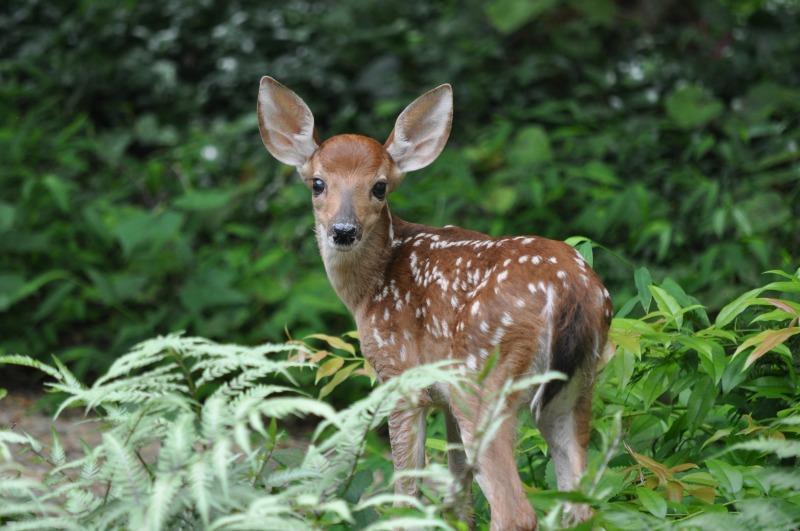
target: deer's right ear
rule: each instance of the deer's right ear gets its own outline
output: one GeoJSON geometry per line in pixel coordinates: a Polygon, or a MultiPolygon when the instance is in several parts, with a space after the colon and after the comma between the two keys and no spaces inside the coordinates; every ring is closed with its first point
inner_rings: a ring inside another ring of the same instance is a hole
{"type": "Polygon", "coordinates": [[[300,168],[307,162],[318,147],[314,137],[314,119],[310,110],[303,100],[292,91],[269,76],[263,76],[260,82],[257,110],[260,134],[266,148],[278,161],[300,168]]]}

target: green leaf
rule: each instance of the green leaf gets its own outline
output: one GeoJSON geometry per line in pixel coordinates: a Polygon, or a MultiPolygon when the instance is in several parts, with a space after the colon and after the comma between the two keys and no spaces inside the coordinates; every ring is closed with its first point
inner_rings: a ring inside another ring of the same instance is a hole
{"type": "Polygon", "coordinates": [[[727,490],[730,494],[734,495],[741,490],[743,483],[743,477],[742,473],[729,463],[718,459],[707,459],[705,463],[711,473],[723,488],[727,490]]]}
{"type": "Polygon", "coordinates": [[[444,452],[447,450],[447,441],[442,439],[430,438],[430,437],[426,439],[425,447],[444,452]]]}
{"type": "Polygon", "coordinates": [[[757,297],[765,288],[756,288],[741,295],[721,309],[715,321],[715,325],[719,328],[724,327],[731,322],[748,307],[757,302],[757,297]]]}
{"type": "Polygon", "coordinates": [[[638,292],[640,302],[645,312],[649,312],[650,304],[652,299],[652,295],[649,288],[652,283],[652,278],[649,271],[646,267],[639,267],[634,274],[634,279],[638,292]]]}
{"type": "Polygon", "coordinates": [[[175,206],[182,210],[202,212],[217,210],[229,205],[235,194],[234,190],[213,189],[211,190],[192,190],[177,198],[174,202],[175,206]]]}
{"type": "Polygon", "coordinates": [[[125,214],[112,230],[123,250],[125,256],[131,256],[134,251],[142,249],[157,249],[178,236],[184,220],[183,215],[176,212],[168,211],[158,214],[151,213],[139,210],[132,210],[125,214]]]}
{"type": "Polygon", "coordinates": [[[680,304],[668,293],[663,289],[654,285],[648,286],[653,296],[660,311],[664,313],[675,321],[676,327],[680,329],[683,323],[683,313],[680,304]]]}
{"type": "Polygon", "coordinates": [[[0,311],[3,311],[20,301],[35,293],[47,284],[56,280],[68,279],[70,276],[68,272],[60,270],[51,270],[40,275],[26,282],[21,275],[4,275],[0,274],[0,311]]]}
{"type": "Polygon", "coordinates": [[[492,187],[482,204],[483,207],[490,212],[497,214],[503,214],[509,211],[514,205],[517,199],[518,194],[516,188],[505,186],[492,187]]]}
{"type": "Polygon", "coordinates": [[[662,519],[666,516],[667,506],[665,499],[653,490],[641,487],[637,487],[635,490],[637,497],[644,508],[654,516],[657,518],[662,519]]]}
{"type": "Polygon", "coordinates": [[[492,0],[485,5],[485,10],[491,24],[498,30],[503,33],[510,33],[518,29],[541,14],[551,9],[558,3],[557,0],[492,0]]]}
{"type": "Polygon", "coordinates": [[[715,402],[718,392],[717,387],[710,382],[708,377],[702,376],[695,381],[693,389],[688,401],[686,413],[687,423],[687,430],[689,434],[693,434],[695,430],[701,426],[715,402]]]}
{"type": "Polygon", "coordinates": [[[677,126],[684,129],[689,129],[704,125],[722,113],[723,105],[701,86],[689,85],[677,89],[668,96],[665,101],[667,113],[677,126]]]}
{"type": "Polygon", "coordinates": [[[56,205],[61,212],[69,212],[70,208],[70,193],[74,185],[71,183],[53,174],[48,174],[41,180],[50,193],[56,205]]]}
{"type": "Polygon", "coordinates": [[[551,161],[553,157],[549,139],[547,134],[543,128],[535,125],[525,127],[518,132],[508,152],[508,159],[512,165],[528,169],[527,168],[538,166],[551,161]]]}
{"type": "Polygon", "coordinates": [[[11,204],[0,201],[0,233],[7,231],[13,227],[16,214],[16,208],[11,204]]]}

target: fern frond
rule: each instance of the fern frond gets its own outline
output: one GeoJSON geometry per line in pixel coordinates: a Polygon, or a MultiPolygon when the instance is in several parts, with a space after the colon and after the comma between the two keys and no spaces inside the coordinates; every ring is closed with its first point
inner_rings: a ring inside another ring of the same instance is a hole
{"type": "Polygon", "coordinates": [[[62,375],[58,370],[46,364],[27,356],[17,354],[1,355],[0,358],[0,364],[8,364],[28,367],[37,369],[47,374],[57,381],[62,381],[62,375]]]}
{"type": "Polygon", "coordinates": [[[145,486],[149,484],[146,474],[141,464],[129,449],[111,433],[104,433],[103,438],[103,447],[106,460],[104,467],[109,470],[109,476],[112,480],[116,488],[121,490],[120,495],[129,498],[139,506],[143,503],[146,492],[145,486]]]}

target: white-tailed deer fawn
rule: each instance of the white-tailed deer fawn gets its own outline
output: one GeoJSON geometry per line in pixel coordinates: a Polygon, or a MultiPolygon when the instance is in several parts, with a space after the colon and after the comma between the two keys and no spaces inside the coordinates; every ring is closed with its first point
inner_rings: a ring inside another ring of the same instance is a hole
{"type": "MultiPolygon", "coordinates": [[[[407,222],[391,215],[386,197],[399,185],[405,173],[428,166],[441,152],[450,134],[453,109],[451,86],[443,84],[419,97],[400,114],[385,144],[364,136],[343,133],[317,144],[312,112],[296,94],[268,76],[259,83],[258,114],[261,137],[268,151],[279,161],[294,166],[311,191],[319,249],[331,284],[356,321],[363,353],[383,381],[417,365],[450,358],[462,363],[468,374],[478,374],[495,348],[500,355],[477,393],[455,388],[430,389],[417,403],[397,409],[388,419],[395,470],[424,467],[426,407],[438,405],[445,411],[448,441],[470,447],[481,413],[481,394],[496,391],[508,380],[556,369],[568,375],[568,382],[548,382],[532,396],[511,395],[507,402],[508,416],[484,452],[477,456],[476,478],[491,506],[491,529],[535,529],[537,518],[525,495],[515,461],[515,412],[520,404],[530,404],[554,461],[559,490],[574,490],[584,470],[589,433],[592,387],[598,360],[605,348],[612,307],[608,292],[578,252],[566,244],[536,236],[494,237],[455,227],[435,228],[407,222]]],[[[464,474],[466,457],[462,451],[450,451],[449,465],[456,475],[464,474]]],[[[569,516],[576,522],[591,515],[587,506],[573,505],[569,516]]],[[[413,495],[417,487],[413,481],[397,482],[398,491],[413,495]]]]}

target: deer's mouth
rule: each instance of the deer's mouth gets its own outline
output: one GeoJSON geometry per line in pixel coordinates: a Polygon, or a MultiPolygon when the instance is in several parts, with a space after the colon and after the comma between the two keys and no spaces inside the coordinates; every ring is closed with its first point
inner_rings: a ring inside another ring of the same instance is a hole
{"type": "Polygon", "coordinates": [[[334,250],[338,252],[349,252],[353,250],[357,247],[360,240],[352,241],[354,242],[346,244],[336,243],[333,238],[329,238],[329,247],[334,250]]]}

